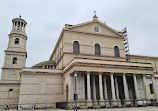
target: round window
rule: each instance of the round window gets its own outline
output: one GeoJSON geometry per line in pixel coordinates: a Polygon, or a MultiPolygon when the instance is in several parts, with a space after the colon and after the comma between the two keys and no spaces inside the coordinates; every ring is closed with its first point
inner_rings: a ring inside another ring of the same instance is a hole
{"type": "Polygon", "coordinates": [[[97,32],[99,32],[99,28],[98,27],[94,27],[94,31],[97,32]]]}

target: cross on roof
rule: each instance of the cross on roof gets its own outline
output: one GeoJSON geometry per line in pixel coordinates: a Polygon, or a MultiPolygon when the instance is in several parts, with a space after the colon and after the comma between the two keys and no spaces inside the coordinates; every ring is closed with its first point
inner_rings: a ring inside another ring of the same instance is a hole
{"type": "Polygon", "coordinates": [[[97,12],[94,10],[94,12],[93,10],[94,14],[95,16],[97,12]]]}

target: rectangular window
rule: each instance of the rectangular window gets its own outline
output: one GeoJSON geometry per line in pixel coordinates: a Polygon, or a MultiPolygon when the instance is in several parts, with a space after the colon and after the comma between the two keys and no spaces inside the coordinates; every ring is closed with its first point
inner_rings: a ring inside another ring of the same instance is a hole
{"type": "Polygon", "coordinates": [[[150,89],[150,93],[153,94],[154,94],[153,85],[154,84],[149,84],[150,89]]]}

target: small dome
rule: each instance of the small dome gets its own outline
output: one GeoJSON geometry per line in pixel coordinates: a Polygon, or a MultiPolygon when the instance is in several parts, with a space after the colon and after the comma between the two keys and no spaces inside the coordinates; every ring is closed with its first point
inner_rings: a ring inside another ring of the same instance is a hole
{"type": "Polygon", "coordinates": [[[27,22],[23,19],[21,18],[21,14],[18,18],[14,18],[12,21],[12,22],[17,21],[22,21],[26,23],[27,25],[27,22]]]}
{"type": "Polygon", "coordinates": [[[31,67],[34,68],[42,68],[51,69],[55,69],[56,68],[56,64],[55,61],[51,60],[47,60],[49,61],[44,61],[37,64],[31,67]]]}

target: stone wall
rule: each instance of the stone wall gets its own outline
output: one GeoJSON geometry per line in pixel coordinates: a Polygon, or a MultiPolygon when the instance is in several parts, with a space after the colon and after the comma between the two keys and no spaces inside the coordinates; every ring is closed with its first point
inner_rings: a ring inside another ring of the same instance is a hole
{"type": "Polygon", "coordinates": [[[21,83],[20,90],[19,105],[21,105],[25,108],[31,108],[34,104],[38,104],[35,106],[40,107],[45,107],[46,103],[48,106],[48,107],[52,107],[55,108],[56,106],[56,102],[62,102],[63,100],[63,86],[62,79],[63,81],[61,74],[57,74],[39,73],[31,73],[33,74],[28,73],[26,74],[21,74],[21,83]]]}
{"type": "Polygon", "coordinates": [[[0,108],[3,108],[8,105],[11,107],[16,107],[14,106],[18,105],[19,98],[20,84],[21,83],[14,83],[16,82],[10,83],[6,83],[1,81],[0,84],[0,108]]]}

